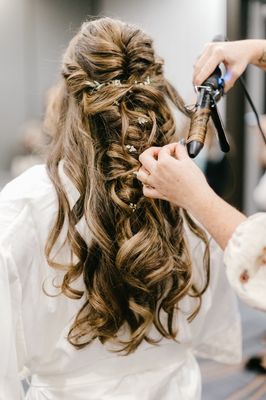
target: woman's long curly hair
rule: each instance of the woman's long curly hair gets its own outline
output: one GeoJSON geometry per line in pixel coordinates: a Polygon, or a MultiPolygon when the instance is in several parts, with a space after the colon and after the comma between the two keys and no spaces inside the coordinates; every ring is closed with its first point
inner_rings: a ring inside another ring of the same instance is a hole
{"type": "Polygon", "coordinates": [[[163,61],[155,56],[152,41],[143,31],[136,27],[108,18],[102,18],[83,24],[80,30],[70,43],[63,60],[62,77],[48,108],[45,123],[52,138],[47,164],[48,172],[57,192],[59,207],[56,222],[49,235],[46,247],[46,256],[50,266],[63,269],[65,273],[61,288],[62,293],[73,299],[80,299],[84,295],[84,303],[76,316],[68,334],[68,341],[79,349],[97,338],[103,343],[113,338],[119,345],[118,350],[127,354],[134,351],[143,340],[152,343],[156,342],[150,333],[151,327],[155,327],[162,337],[175,339],[178,331],[175,320],[180,300],[187,295],[197,298],[196,306],[187,319],[192,320],[200,309],[201,297],[209,282],[209,249],[206,235],[185,212],[165,201],[148,199],[143,196],[142,187],[134,174],[140,166],[138,155],[150,146],[164,146],[176,139],[176,127],[170,107],[170,102],[189,117],[181,97],[165,78],[162,69],[163,61]],[[204,284],[200,288],[195,285],[190,254],[184,230],[184,219],[192,232],[206,244],[203,260],[204,284]],[[61,265],[52,254],[53,250],[65,223],[67,223],[67,240],[72,256],[72,264],[61,265]],[[71,208],[59,175],[58,164],[63,159],[64,171],[79,192],[79,199],[71,208]],[[91,232],[91,238],[82,237],[76,226],[82,217],[91,232]],[[84,290],[78,290],[73,283],[82,275],[84,283],[84,290]],[[127,336],[121,339],[121,327],[126,328],[127,336]]]}

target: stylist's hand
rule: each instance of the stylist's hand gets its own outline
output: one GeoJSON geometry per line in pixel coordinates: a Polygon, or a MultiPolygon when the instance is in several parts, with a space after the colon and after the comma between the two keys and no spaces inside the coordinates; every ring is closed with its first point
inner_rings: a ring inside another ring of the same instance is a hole
{"type": "Polygon", "coordinates": [[[203,81],[207,79],[219,63],[224,63],[226,68],[225,91],[227,92],[234,84],[237,79],[245,70],[248,64],[253,64],[265,69],[266,62],[265,64],[266,41],[264,40],[239,40],[241,41],[223,42],[214,42],[206,44],[200,56],[194,66],[193,83],[196,85],[200,85],[203,81]]]}
{"type": "Polygon", "coordinates": [[[172,143],[161,148],[157,147],[152,147],[143,152],[139,158],[142,165],[136,176],[143,184],[143,192],[146,197],[164,199],[173,203],[192,212],[196,197],[201,197],[201,200],[209,193],[210,189],[203,173],[189,157],[185,147],[178,143],[172,143]]]}

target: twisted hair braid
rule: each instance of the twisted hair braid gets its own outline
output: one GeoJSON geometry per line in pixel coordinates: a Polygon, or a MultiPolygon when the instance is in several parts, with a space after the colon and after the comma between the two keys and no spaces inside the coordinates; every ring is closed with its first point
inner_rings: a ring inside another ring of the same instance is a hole
{"type": "Polygon", "coordinates": [[[176,129],[169,101],[189,117],[182,100],[176,91],[164,77],[162,69],[162,60],[155,57],[151,39],[138,28],[107,18],[85,23],[70,44],[64,56],[62,71],[63,78],[56,92],[54,103],[46,117],[46,127],[53,126],[53,140],[47,163],[48,172],[57,192],[59,204],[57,219],[46,244],[46,254],[49,264],[56,268],[64,268],[65,274],[61,289],[64,294],[74,299],[85,296],[84,302],[73,323],[68,335],[68,340],[79,349],[97,338],[103,343],[114,338],[120,346],[119,350],[129,353],[135,350],[143,340],[153,343],[154,339],[149,333],[153,325],[163,337],[175,339],[177,332],[175,325],[175,312],[181,299],[188,294],[198,298],[198,303],[189,320],[196,315],[200,306],[201,297],[209,282],[209,258],[206,234],[185,214],[181,215],[180,209],[164,201],[147,199],[143,195],[141,186],[133,173],[140,167],[138,155],[149,146],[164,146],[175,139],[176,129]],[[191,259],[184,231],[184,218],[194,234],[200,237],[207,247],[203,262],[205,266],[205,282],[202,288],[196,287],[193,279],[191,259]],[[60,265],[52,255],[52,251],[66,220],[68,224],[67,240],[72,253],[78,261],[68,265],[60,265]],[[71,209],[58,173],[58,162],[64,159],[64,170],[80,193],[77,203],[71,209]],[[75,226],[83,217],[91,233],[91,240],[81,236],[75,226]],[[72,284],[82,274],[84,282],[84,291],[76,290],[72,284]],[[128,337],[122,340],[118,334],[122,327],[128,327],[128,337]]]}

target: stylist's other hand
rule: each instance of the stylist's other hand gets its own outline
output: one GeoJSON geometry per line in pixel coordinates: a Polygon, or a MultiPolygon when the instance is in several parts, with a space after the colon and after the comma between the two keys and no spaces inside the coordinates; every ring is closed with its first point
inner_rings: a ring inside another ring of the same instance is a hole
{"type": "Polygon", "coordinates": [[[203,173],[189,157],[185,147],[178,143],[172,143],[161,148],[157,147],[152,147],[143,152],[139,158],[142,165],[136,176],[143,184],[143,193],[146,197],[164,199],[192,212],[193,205],[197,196],[204,196],[210,189],[203,173]]]}
{"type": "Polygon", "coordinates": [[[201,54],[195,64],[194,67],[193,81],[194,85],[200,85],[206,80],[220,63],[224,64],[226,68],[225,83],[225,93],[232,88],[236,81],[246,68],[248,64],[253,64],[265,69],[265,59],[263,63],[263,55],[265,50],[266,52],[265,40],[239,40],[241,41],[223,42],[213,42],[206,44],[201,54]]]}

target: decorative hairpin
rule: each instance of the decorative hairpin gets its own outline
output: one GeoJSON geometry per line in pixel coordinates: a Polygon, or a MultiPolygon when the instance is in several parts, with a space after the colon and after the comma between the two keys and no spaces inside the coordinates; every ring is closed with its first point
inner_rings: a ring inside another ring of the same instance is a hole
{"type": "MultiPolygon", "coordinates": [[[[92,91],[97,91],[106,86],[110,86],[110,85],[118,87],[123,85],[121,84],[130,85],[130,83],[128,82],[121,82],[121,80],[119,79],[115,79],[113,80],[112,80],[104,82],[101,83],[95,80],[93,81],[88,81],[87,83],[87,87],[89,87],[92,91]]],[[[134,85],[141,85],[139,86],[146,85],[150,85],[151,83],[150,77],[148,75],[147,78],[143,81],[136,81],[135,80],[134,85]]]]}
{"type": "Polygon", "coordinates": [[[111,86],[109,85],[115,86],[117,87],[122,85],[121,81],[119,79],[115,79],[110,81],[104,82],[101,83],[95,80],[93,81],[88,81],[87,83],[87,87],[89,87],[92,91],[97,91],[106,86],[111,86]]]}
{"type": "Polygon", "coordinates": [[[130,203],[129,206],[132,210],[134,213],[136,210],[137,206],[138,205],[134,203],[130,203]]]}
{"type": "Polygon", "coordinates": [[[138,117],[138,123],[141,125],[143,125],[149,121],[145,118],[143,117],[138,117]]]}
{"type": "Polygon", "coordinates": [[[143,84],[146,85],[150,85],[151,83],[150,78],[148,75],[147,77],[144,81],[143,84]]]}
{"type": "Polygon", "coordinates": [[[137,85],[141,85],[139,86],[146,85],[150,85],[151,81],[150,82],[150,78],[149,76],[143,81],[135,81],[134,84],[137,85]]]}
{"type": "Polygon", "coordinates": [[[132,145],[126,145],[126,147],[129,153],[136,152],[137,152],[137,149],[132,145]]]}
{"type": "Polygon", "coordinates": [[[121,86],[121,81],[118,79],[115,80],[107,82],[107,85],[110,84],[108,85],[121,86]]]}
{"type": "Polygon", "coordinates": [[[94,87],[95,90],[97,91],[106,85],[104,84],[106,83],[99,83],[98,81],[94,81],[95,86],[94,87]]]}

